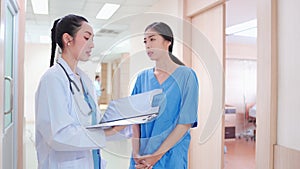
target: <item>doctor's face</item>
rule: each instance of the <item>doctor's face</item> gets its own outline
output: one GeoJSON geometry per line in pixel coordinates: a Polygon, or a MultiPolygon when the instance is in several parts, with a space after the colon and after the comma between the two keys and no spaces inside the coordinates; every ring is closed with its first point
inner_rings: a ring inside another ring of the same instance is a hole
{"type": "Polygon", "coordinates": [[[72,44],[72,54],[77,61],[87,61],[91,55],[92,49],[94,46],[93,38],[94,36],[92,27],[86,22],[82,22],[82,24],[80,28],[76,34],[73,40],[72,42],[71,40],[70,47],[72,44]]]}
{"type": "Polygon", "coordinates": [[[144,42],[146,49],[146,51],[151,60],[157,60],[161,57],[164,56],[168,56],[168,48],[170,44],[170,42],[166,40],[160,35],[156,32],[151,29],[149,29],[145,32],[144,37],[144,42]]]}

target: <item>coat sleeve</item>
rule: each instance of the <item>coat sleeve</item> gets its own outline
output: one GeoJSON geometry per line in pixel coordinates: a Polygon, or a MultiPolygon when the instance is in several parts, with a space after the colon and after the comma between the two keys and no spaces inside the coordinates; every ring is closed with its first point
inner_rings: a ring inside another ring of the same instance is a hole
{"type": "Polygon", "coordinates": [[[74,113],[72,107],[72,98],[71,94],[68,83],[69,84],[68,80],[58,76],[59,72],[55,72],[58,74],[51,74],[47,76],[43,77],[39,85],[38,89],[36,93],[35,103],[36,117],[36,131],[40,136],[40,140],[36,139],[38,145],[41,140],[45,142],[52,148],[57,151],[74,151],[94,149],[104,146],[105,142],[105,136],[104,131],[99,129],[95,130],[88,130],[81,126],[75,118],[74,113]]]}

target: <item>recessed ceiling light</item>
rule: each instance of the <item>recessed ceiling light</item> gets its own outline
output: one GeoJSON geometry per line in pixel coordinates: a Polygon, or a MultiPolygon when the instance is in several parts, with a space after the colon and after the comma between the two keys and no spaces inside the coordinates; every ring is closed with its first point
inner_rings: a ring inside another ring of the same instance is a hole
{"type": "Polygon", "coordinates": [[[235,25],[231,26],[226,28],[226,35],[235,35],[244,36],[253,37],[257,37],[257,19],[254,19],[252,20],[235,25]]]}
{"type": "Polygon", "coordinates": [[[240,36],[253,37],[257,37],[257,27],[249,29],[239,32],[232,34],[234,35],[240,36]]]}
{"type": "Polygon", "coordinates": [[[117,4],[105,3],[104,5],[99,12],[96,17],[98,19],[105,19],[105,20],[110,18],[117,10],[120,6],[121,5],[117,4]]]}
{"type": "Polygon", "coordinates": [[[48,0],[31,0],[31,3],[33,8],[33,12],[36,14],[48,14],[48,0]]]}

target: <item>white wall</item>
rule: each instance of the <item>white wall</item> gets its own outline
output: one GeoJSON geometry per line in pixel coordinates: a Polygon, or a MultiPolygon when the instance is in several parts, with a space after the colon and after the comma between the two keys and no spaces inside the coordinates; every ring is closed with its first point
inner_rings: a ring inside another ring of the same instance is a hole
{"type": "MultiPolygon", "coordinates": [[[[130,54],[131,59],[130,76],[133,80],[137,73],[143,69],[154,66],[154,62],[150,61],[150,60],[146,54],[145,48],[143,43],[143,39],[144,35],[143,34],[146,27],[150,24],[154,22],[164,22],[170,26],[173,32],[175,41],[173,48],[173,54],[177,57],[182,60],[182,43],[181,45],[182,37],[182,23],[180,18],[182,11],[182,5],[180,0],[160,0],[146,13],[139,16],[135,18],[132,22],[130,30],[132,34],[137,34],[140,36],[136,36],[130,40],[131,47],[130,54]]],[[[134,84],[134,80],[133,81],[134,84]]]]}
{"type": "Polygon", "coordinates": [[[244,59],[253,60],[257,60],[257,50],[256,43],[252,44],[248,44],[234,43],[227,43],[226,46],[226,58],[231,59],[244,59]]]}
{"type": "Polygon", "coordinates": [[[48,69],[50,64],[51,46],[48,44],[26,44],[25,46],[24,77],[25,75],[24,82],[24,115],[26,119],[26,121],[31,121],[32,123],[35,119],[34,101],[35,97],[35,93],[37,89],[39,81],[44,72],[48,69]]]}
{"type": "Polygon", "coordinates": [[[278,0],[278,127],[277,140],[279,145],[293,149],[300,150],[300,140],[299,123],[300,115],[299,111],[300,95],[300,78],[299,74],[300,70],[300,60],[299,56],[300,50],[300,24],[299,20],[300,12],[299,8],[300,4],[300,1],[288,0],[278,0]]]}

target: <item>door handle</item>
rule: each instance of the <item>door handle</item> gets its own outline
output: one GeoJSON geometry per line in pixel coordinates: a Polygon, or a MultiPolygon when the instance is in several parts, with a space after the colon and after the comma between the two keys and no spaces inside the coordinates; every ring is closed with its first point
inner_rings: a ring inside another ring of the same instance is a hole
{"type": "Polygon", "coordinates": [[[10,100],[10,106],[9,110],[4,112],[5,115],[10,113],[11,111],[12,113],[13,107],[13,79],[11,77],[7,76],[5,76],[5,80],[7,80],[10,84],[10,91],[11,89],[10,95],[11,93],[10,100]]]}

